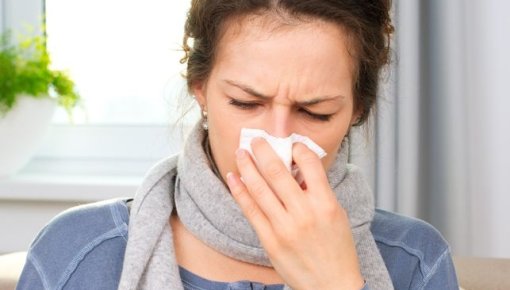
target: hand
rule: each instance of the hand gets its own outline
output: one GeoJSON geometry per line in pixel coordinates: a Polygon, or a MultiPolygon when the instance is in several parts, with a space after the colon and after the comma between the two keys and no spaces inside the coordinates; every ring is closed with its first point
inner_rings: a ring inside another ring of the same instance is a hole
{"type": "Polygon", "coordinates": [[[275,269],[288,285],[294,289],[362,289],[364,282],[360,272],[358,259],[347,215],[345,211],[338,203],[334,193],[330,187],[320,159],[305,144],[297,143],[293,145],[293,159],[303,175],[306,186],[302,188],[297,183],[268,143],[263,138],[255,138],[252,142],[252,148],[257,161],[257,166],[247,151],[240,149],[236,152],[238,169],[242,179],[234,173],[227,173],[227,182],[233,196],[240,206],[244,214],[254,228],[275,269]]]}

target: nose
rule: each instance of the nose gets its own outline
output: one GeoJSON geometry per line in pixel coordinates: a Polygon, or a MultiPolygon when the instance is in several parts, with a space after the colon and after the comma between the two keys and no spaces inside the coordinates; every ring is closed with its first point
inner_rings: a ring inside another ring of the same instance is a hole
{"type": "Polygon", "coordinates": [[[266,131],[271,135],[282,138],[287,137],[293,133],[291,114],[290,109],[285,107],[278,107],[273,109],[269,117],[268,123],[266,127],[266,131]]]}

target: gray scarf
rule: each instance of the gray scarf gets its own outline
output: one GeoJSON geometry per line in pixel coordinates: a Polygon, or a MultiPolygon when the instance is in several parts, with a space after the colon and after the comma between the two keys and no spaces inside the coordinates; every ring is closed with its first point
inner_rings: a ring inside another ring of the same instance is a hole
{"type": "MultiPolygon", "coordinates": [[[[131,209],[129,227],[129,237],[125,253],[123,268],[118,290],[139,289],[174,289],[179,290],[183,289],[175,256],[171,229],[169,223],[171,212],[175,208],[181,221],[187,229],[210,247],[229,257],[258,265],[272,266],[253,229],[223,183],[212,170],[202,146],[205,134],[201,126],[197,125],[190,134],[181,155],[167,158],[161,161],[149,170],[137,192],[131,209]]],[[[374,214],[373,196],[359,169],[348,163],[348,143],[344,142],[336,160],[328,172],[328,178],[331,186],[336,193],[337,198],[348,214],[363,275],[371,289],[377,290],[393,289],[389,275],[370,231],[370,224],[374,214]]]]}

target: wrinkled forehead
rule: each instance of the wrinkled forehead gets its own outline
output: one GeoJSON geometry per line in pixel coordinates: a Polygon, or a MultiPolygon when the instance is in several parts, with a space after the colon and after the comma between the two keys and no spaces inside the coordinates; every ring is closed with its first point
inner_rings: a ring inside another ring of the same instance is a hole
{"type": "Polygon", "coordinates": [[[357,70],[357,62],[356,43],[352,34],[343,25],[311,16],[305,15],[291,15],[288,13],[277,10],[263,10],[254,13],[235,15],[224,20],[220,27],[216,42],[216,48],[213,55],[214,60],[213,64],[224,51],[224,48],[233,42],[242,43],[247,41],[260,40],[266,40],[272,37],[279,37],[294,30],[320,30],[325,31],[327,26],[332,36],[342,40],[350,59],[353,75],[355,75],[357,70]],[[331,27],[335,27],[332,31],[331,27]]]}
{"type": "Polygon", "coordinates": [[[251,18],[249,23],[234,24],[237,31],[231,32],[227,31],[217,52],[217,60],[212,69],[210,77],[215,82],[228,80],[241,85],[237,87],[249,87],[260,95],[271,96],[286,96],[286,101],[305,102],[323,96],[341,95],[351,98],[353,81],[352,68],[352,60],[347,52],[345,36],[337,26],[331,23],[311,22],[301,23],[291,26],[279,26],[276,31],[271,24],[266,22],[259,25],[259,20],[251,18]]]}

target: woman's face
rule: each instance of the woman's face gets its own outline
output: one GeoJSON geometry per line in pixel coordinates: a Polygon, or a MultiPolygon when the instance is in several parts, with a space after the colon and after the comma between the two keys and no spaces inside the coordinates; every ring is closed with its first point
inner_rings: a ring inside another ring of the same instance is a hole
{"type": "Polygon", "coordinates": [[[331,166],[343,139],[356,117],[353,111],[353,61],[347,49],[347,37],[344,31],[335,24],[318,21],[305,22],[295,25],[278,26],[260,17],[243,20],[227,27],[219,43],[214,65],[207,81],[195,84],[192,89],[201,107],[208,112],[209,139],[213,157],[223,179],[229,171],[238,173],[235,160],[235,152],[239,145],[240,132],[242,128],[252,128],[263,129],[273,136],[286,137],[293,133],[307,136],[324,149],[328,155],[321,160],[326,170],[331,166]]]}

